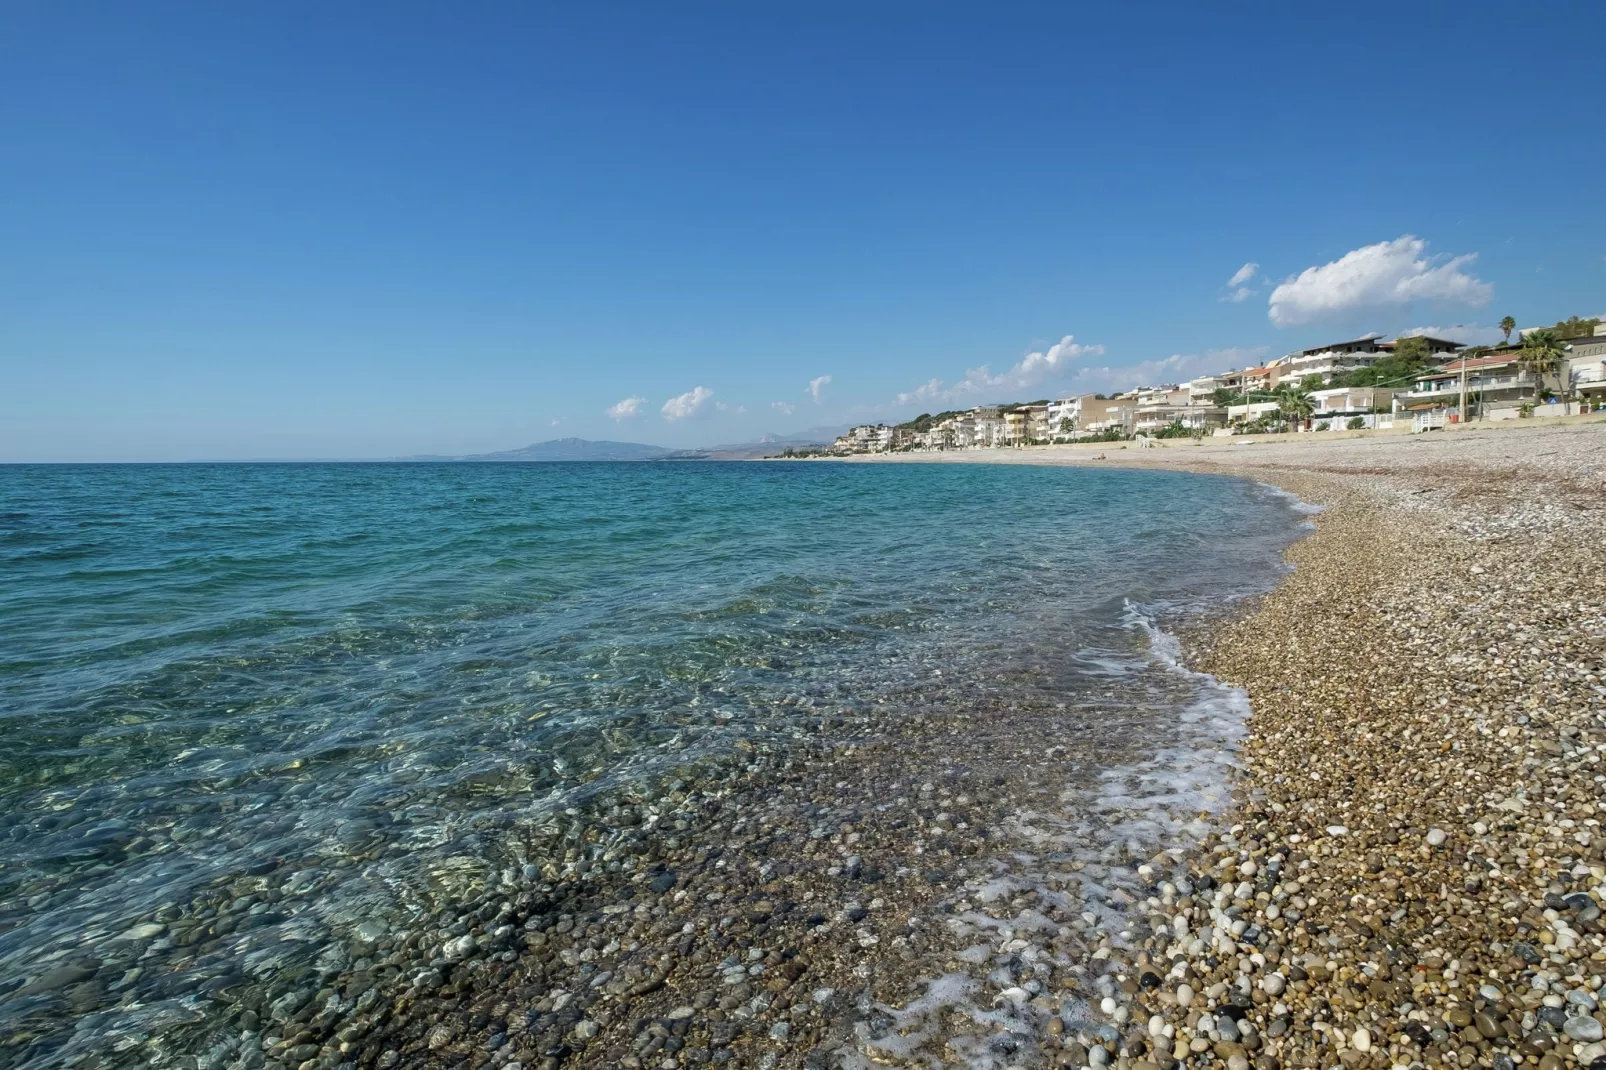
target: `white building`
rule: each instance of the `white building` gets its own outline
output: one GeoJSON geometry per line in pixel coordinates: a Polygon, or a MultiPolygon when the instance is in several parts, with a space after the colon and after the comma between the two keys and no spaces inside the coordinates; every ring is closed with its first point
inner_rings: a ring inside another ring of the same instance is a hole
{"type": "Polygon", "coordinates": [[[1050,437],[1057,438],[1069,437],[1072,432],[1065,428],[1075,429],[1080,425],[1081,413],[1081,398],[1068,398],[1050,401],[1047,411],[1047,421],[1050,437]]]}

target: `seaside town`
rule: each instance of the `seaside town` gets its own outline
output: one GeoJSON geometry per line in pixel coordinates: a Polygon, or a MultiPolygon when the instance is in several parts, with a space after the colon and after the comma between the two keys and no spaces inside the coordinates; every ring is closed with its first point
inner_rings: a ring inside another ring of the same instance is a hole
{"type": "Polygon", "coordinates": [[[1423,334],[1386,340],[1378,333],[1296,351],[1253,367],[1200,376],[1185,382],[1135,387],[1116,394],[1093,393],[921,415],[903,424],[864,424],[852,428],[820,453],[847,454],[1001,448],[1044,444],[1285,433],[1378,430],[1428,431],[1471,420],[1502,420],[1595,411],[1606,405],[1606,324],[1600,317],[1566,319],[1552,326],[1520,329],[1509,316],[1500,325],[1505,340],[1495,346],[1472,346],[1423,334]]]}

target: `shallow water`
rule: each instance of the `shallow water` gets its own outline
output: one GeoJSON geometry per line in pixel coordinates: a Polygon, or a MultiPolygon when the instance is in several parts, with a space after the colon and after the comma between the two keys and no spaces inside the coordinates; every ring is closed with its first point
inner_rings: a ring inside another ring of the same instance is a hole
{"type": "MultiPolygon", "coordinates": [[[[738,745],[828,731],[835,716],[900,719],[919,702],[1055,703],[1116,702],[1127,728],[1154,735],[1145,764],[1112,770],[1099,796],[1116,812],[1133,791],[1195,810],[1212,769],[1190,767],[1178,726],[1204,719],[1229,736],[1243,708],[1226,690],[1169,663],[1154,616],[1192,613],[1271,586],[1303,518],[1286,498],[1253,483],[1166,473],[1003,466],[735,464],[68,466],[0,469],[0,891],[0,1065],[53,1065],[80,1055],[126,1052],[152,1034],[204,1037],[230,991],[307,971],[338,972],[357,926],[386,927],[546,861],[524,853],[520,828],[568,819],[589,796],[673,772],[738,745]],[[246,877],[276,893],[207,907],[204,892],[246,877]]],[[[1169,831],[1103,826],[1104,838],[1169,831]]]]}

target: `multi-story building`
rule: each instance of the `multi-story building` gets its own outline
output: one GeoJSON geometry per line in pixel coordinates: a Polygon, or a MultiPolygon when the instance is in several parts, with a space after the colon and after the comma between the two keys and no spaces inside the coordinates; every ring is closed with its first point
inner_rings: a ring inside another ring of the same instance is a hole
{"type": "Polygon", "coordinates": [[[1074,397],[1051,401],[1046,408],[1046,420],[1050,437],[1055,439],[1070,438],[1080,421],[1080,399],[1074,397]]]}
{"type": "Polygon", "coordinates": [[[1464,390],[1469,414],[1498,419],[1516,416],[1522,405],[1540,403],[1543,387],[1534,373],[1521,367],[1520,350],[1475,358],[1454,360],[1419,375],[1410,390],[1395,393],[1394,400],[1395,408],[1411,411],[1458,410],[1464,390]]]}
{"type": "Polygon", "coordinates": [[[1078,399],[1081,415],[1077,430],[1083,434],[1096,434],[1110,430],[1131,433],[1137,402],[1136,391],[1125,394],[1108,397],[1101,397],[1095,394],[1083,395],[1078,399]]]}
{"type": "Polygon", "coordinates": [[[1332,422],[1336,420],[1345,423],[1356,417],[1366,417],[1381,411],[1390,411],[1392,399],[1397,391],[1389,388],[1369,387],[1340,387],[1317,390],[1310,392],[1314,402],[1312,421],[1324,421],[1338,429],[1332,422]]]}
{"type": "Polygon", "coordinates": [[[1027,431],[1030,440],[1036,442],[1046,442],[1050,436],[1050,428],[1047,404],[1033,404],[1025,407],[1028,422],[1027,431]]]}

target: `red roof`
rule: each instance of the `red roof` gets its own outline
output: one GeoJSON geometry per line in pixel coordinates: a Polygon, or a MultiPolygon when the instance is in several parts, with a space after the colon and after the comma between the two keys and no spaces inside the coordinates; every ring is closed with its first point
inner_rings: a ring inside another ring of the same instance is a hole
{"type": "Polygon", "coordinates": [[[1491,355],[1475,358],[1451,361],[1427,374],[1459,374],[1464,366],[1468,371],[1473,370],[1519,363],[1519,358],[1513,355],[1491,355]]]}

